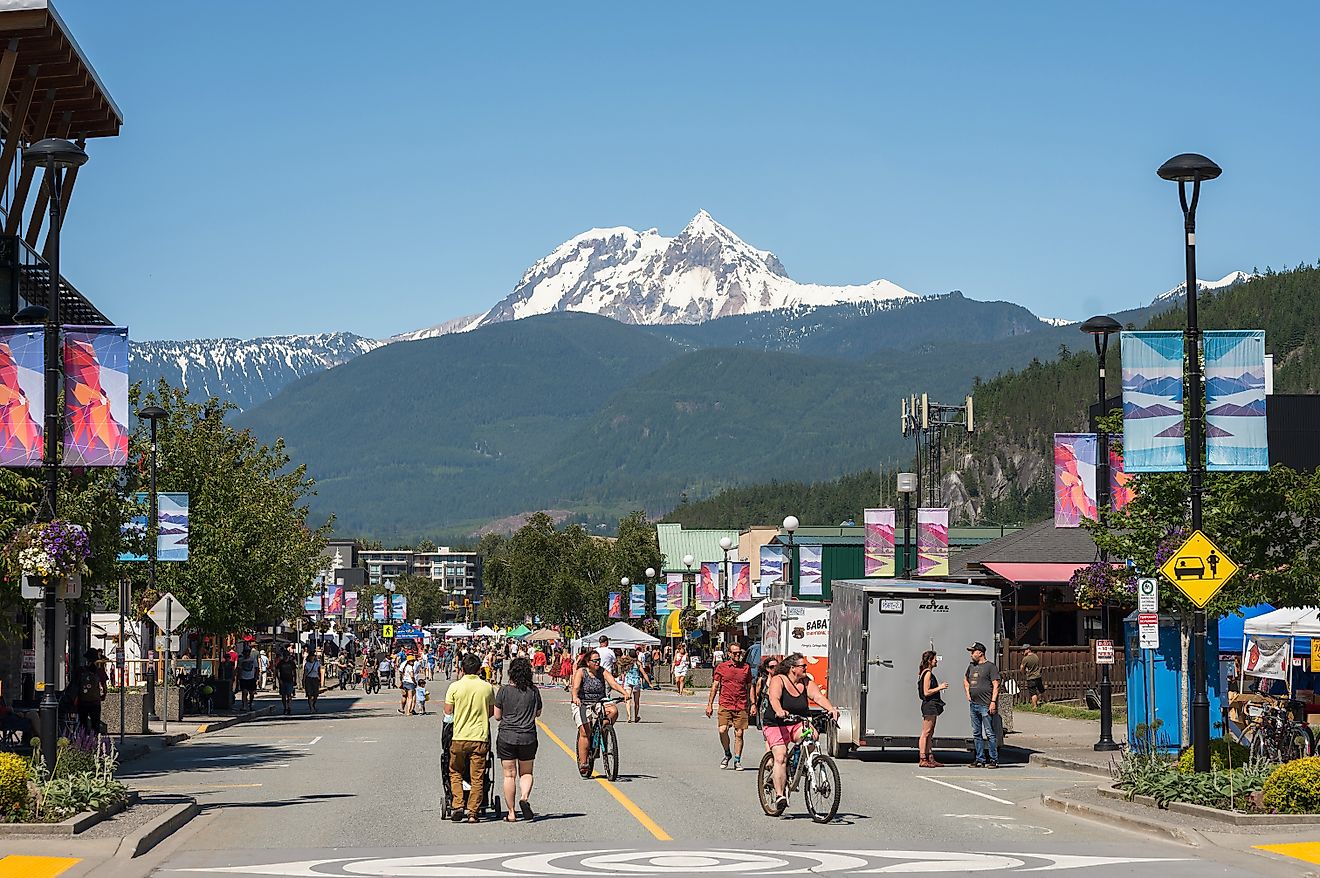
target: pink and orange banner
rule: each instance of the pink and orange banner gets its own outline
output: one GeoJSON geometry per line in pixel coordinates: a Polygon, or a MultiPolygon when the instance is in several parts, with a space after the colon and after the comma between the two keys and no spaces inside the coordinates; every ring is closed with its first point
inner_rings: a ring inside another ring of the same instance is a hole
{"type": "Polygon", "coordinates": [[[752,600],[750,568],[750,563],[741,561],[730,564],[730,601],[737,601],[748,602],[752,600]]]}
{"type": "Polygon", "coordinates": [[[619,592],[609,592],[608,612],[609,618],[616,619],[621,619],[623,614],[622,607],[622,594],[619,592]]]}
{"type": "Polygon", "coordinates": [[[1078,527],[1083,518],[1095,519],[1097,506],[1096,469],[1098,449],[1097,435],[1093,434],[1061,434],[1054,435],[1054,467],[1055,527],[1078,527]]]}
{"type": "Polygon", "coordinates": [[[720,598],[719,583],[719,562],[702,562],[694,601],[699,609],[708,609],[714,607],[720,598]]]}
{"type": "Polygon", "coordinates": [[[125,466],[128,458],[128,330],[122,327],[70,326],[64,328],[65,413],[63,464],[67,466],[125,466]]]}
{"type": "Polygon", "coordinates": [[[895,530],[895,510],[891,508],[869,508],[864,510],[865,535],[864,577],[892,577],[896,575],[895,530]]]}
{"type": "Polygon", "coordinates": [[[44,402],[44,335],[42,330],[15,326],[0,327],[0,466],[7,467],[41,466],[43,456],[44,402]]]}
{"type": "Polygon", "coordinates": [[[666,612],[678,612],[682,610],[684,605],[684,581],[682,573],[667,573],[666,578],[665,592],[666,612]]]}

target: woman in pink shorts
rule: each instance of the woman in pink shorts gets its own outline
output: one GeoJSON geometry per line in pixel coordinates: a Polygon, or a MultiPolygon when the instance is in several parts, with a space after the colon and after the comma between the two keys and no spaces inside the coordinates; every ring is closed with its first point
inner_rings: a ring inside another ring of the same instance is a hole
{"type": "Polygon", "coordinates": [[[788,748],[801,732],[802,724],[797,718],[808,716],[811,703],[818,705],[837,720],[840,712],[831,703],[820,688],[806,673],[807,663],[802,653],[793,653],[781,660],[775,674],[768,680],[767,703],[763,720],[763,731],[767,744],[774,756],[773,781],[780,809],[787,806],[785,791],[787,782],[786,760],[788,748]]]}

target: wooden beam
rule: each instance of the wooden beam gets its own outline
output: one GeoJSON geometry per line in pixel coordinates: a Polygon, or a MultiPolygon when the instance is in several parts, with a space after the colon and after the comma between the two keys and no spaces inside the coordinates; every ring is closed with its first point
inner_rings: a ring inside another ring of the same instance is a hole
{"type": "Polygon", "coordinates": [[[18,57],[17,49],[19,40],[15,39],[10,39],[3,53],[0,57],[0,100],[7,94],[18,57]]]}
{"type": "Polygon", "coordinates": [[[8,181],[21,139],[22,140],[35,90],[36,76],[35,67],[29,68],[19,96],[9,115],[9,129],[3,149],[0,153],[0,182],[8,181]]]}
{"type": "MultiPolygon", "coordinates": [[[[43,168],[42,181],[29,218],[25,239],[28,246],[35,249],[49,204],[51,192],[50,182],[43,168]]],[[[56,131],[52,136],[66,138],[69,133],[71,114],[65,112],[56,131]]]]}
{"type": "MultiPolygon", "coordinates": [[[[18,233],[22,218],[22,214],[31,186],[34,170],[32,166],[24,163],[20,172],[20,176],[11,202],[9,215],[6,219],[5,235],[14,235],[18,233]]],[[[54,93],[47,93],[43,101],[38,120],[31,130],[31,140],[35,141],[45,137],[50,128],[54,105],[54,93]]]]}

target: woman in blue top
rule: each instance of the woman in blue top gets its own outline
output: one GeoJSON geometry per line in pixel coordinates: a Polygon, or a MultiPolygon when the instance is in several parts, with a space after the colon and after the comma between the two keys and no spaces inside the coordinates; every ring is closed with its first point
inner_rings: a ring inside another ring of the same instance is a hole
{"type": "Polygon", "coordinates": [[[643,686],[649,688],[651,684],[649,676],[640,655],[640,647],[639,654],[632,657],[625,656],[624,659],[632,659],[623,676],[624,686],[628,693],[628,697],[625,702],[629,716],[628,723],[640,723],[640,699],[643,686]]]}

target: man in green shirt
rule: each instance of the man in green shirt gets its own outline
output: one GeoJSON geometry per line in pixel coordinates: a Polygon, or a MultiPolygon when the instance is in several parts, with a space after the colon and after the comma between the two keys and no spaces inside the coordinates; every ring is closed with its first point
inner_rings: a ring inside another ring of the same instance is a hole
{"type": "Polygon", "coordinates": [[[462,657],[460,677],[447,688],[444,706],[446,721],[452,716],[453,734],[449,752],[450,781],[455,822],[477,823],[476,815],[482,805],[484,775],[490,751],[489,719],[493,712],[495,690],[480,677],[481,661],[473,652],[462,657]],[[464,781],[469,783],[464,809],[464,781]]]}
{"type": "Polygon", "coordinates": [[[1023,673],[1033,708],[1039,707],[1040,699],[1044,692],[1044,687],[1040,656],[1034,652],[1031,644],[1024,644],[1024,651],[1019,670],[1023,673]]]}

